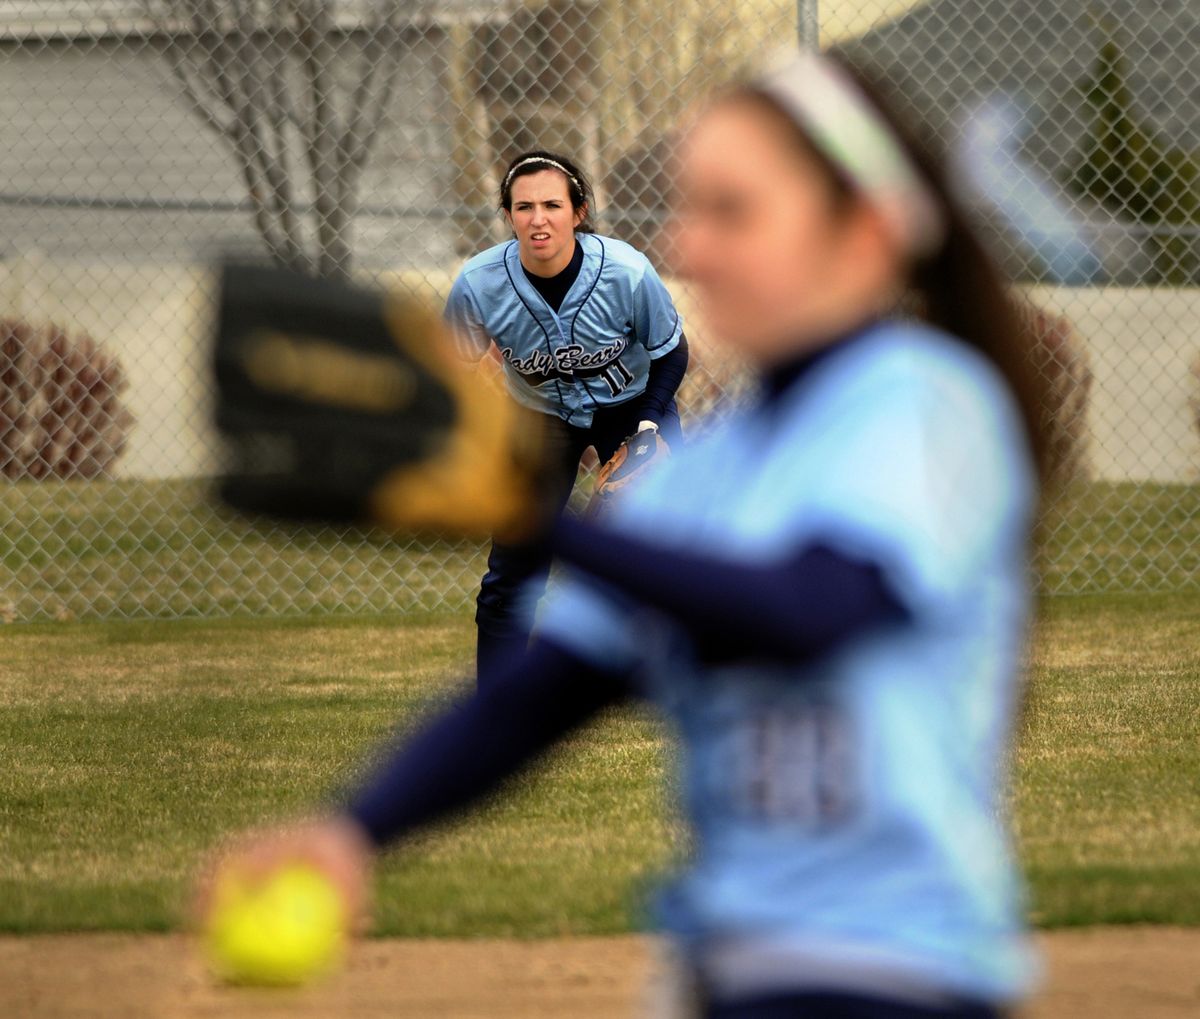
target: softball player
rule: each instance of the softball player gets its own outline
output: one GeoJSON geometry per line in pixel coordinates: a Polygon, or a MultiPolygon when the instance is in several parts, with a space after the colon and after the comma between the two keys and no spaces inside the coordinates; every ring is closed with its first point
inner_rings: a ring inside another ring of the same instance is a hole
{"type": "MultiPolygon", "coordinates": [[[[646,257],[625,243],[591,232],[591,188],[579,168],[564,156],[540,150],[517,155],[503,176],[499,203],[515,238],[481,252],[465,263],[452,288],[445,313],[466,359],[477,361],[494,349],[500,358],[508,390],[518,402],[544,415],[552,454],[550,489],[558,508],[568,499],[583,452],[593,446],[601,462],[607,461],[626,438],[645,429],[660,430],[669,448],[680,443],[680,426],[674,396],[687,368],[688,352],[679,316],[667,291],[646,257]]],[[[502,660],[525,650],[532,607],[545,589],[550,564],[548,550],[541,544],[517,545],[493,542],[477,603],[479,677],[494,673],[502,660]]]]}
{"type": "Polygon", "coordinates": [[[1028,605],[1025,561],[1044,449],[1019,319],[935,168],[873,91],[834,59],[805,54],[720,97],[689,127],[681,154],[674,225],[680,267],[694,282],[713,329],[758,364],[761,386],[747,407],[646,478],[602,526],[562,517],[549,540],[571,573],[549,601],[530,649],[498,681],[436,720],[384,761],[342,812],[278,843],[319,858],[359,902],[371,852],[472,801],[605,706],[635,696],[656,701],[678,730],[684,811],[694,829],[694,852],[660,903],[660,918],[682,953],[694,1014],[709,1019],[936,1019],[995,1018],[1029,990],[1034,968],[1021,921],[1021,895],[1005,830],[1004,775],[1028,605]],[[905,292],[920,302],[921,320],[890,317],[905,292]]]}

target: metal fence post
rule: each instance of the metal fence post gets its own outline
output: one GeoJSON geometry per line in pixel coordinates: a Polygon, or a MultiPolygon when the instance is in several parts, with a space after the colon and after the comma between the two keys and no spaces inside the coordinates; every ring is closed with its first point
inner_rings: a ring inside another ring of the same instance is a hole
{"type": "Polygon", "coordinates": [[[800,47],[807,50],[815,50],[819,48],[820,36],[819,0],[797,0],[797,22],[800,47]]]}

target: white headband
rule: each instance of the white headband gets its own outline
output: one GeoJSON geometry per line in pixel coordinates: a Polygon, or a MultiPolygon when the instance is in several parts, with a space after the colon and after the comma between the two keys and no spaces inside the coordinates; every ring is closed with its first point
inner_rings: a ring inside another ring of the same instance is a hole
{"type": "Polygon", "coordinates": [[[767,70],[751,81],[751,86],[776,101],[813,143],[879,211],[909,252],[917,256],[933,253],[945,237],[946,225],[941,205],[893,131],[859,87],[835,62],[813,53],[788,51],[771,60],[767,70]]]}
{"type": "Polygon", "coordinates": [[[511,167],[505,178],[503,187],[507,189],[516,171],[522,167],[534,163],[544,164],[560,171],[573,183],[582,196],[583,190],[577,178],[562,164],[550,158],[538,156],[530,156],[520,161],[511,167]]]}

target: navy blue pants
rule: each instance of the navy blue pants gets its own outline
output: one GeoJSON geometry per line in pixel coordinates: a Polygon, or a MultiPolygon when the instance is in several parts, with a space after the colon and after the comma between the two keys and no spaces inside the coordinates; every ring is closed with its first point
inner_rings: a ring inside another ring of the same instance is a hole
{"type": "Polygon", "coordinates": [[[965,1003],[946,1007],[922,1006],[863,996],[832,993],[808,993],[803,994],[772,996],[726,1004],[710,1004],[704,1010],[704,1019],[1003,1019],[1003,1013],[990,1005],[965,1003]]]}
{"type": "MultiPolygon", "coordinates": [[[[477,675],[482,682],[511,657],[524,651],[529,637],[522,608],[545,591],[552,559],[546,547],[540,544],[512,545],[493,542],[477,601],[476,619],[478,631],[477,675]]],[[[548,441],[552,466],[550,488],[559,511],[570,498],[581,458],[589,446],[595,447],[600,463],[606,462],[626,438],[634,433],[643,417],[640,398],[594,412],[592,424],[585,428],[572,426],[556,418],[548,418],[548,441]]],[[[673,400],[659,429],[667,444],[675,449],[683,440],[676,406],[673,400]]]]}

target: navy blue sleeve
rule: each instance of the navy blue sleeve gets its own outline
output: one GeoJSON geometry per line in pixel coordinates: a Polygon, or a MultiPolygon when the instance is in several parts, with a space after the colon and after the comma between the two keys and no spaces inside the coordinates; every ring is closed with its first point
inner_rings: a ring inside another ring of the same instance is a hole
{"type": "Polygon", "coordinates": [[[682,553],[566,517],[557,522],[553,537],[554,550],[562,558],[639,601],[669,614],[687,630],[705,660],[752,658],[808,659],[825,653],[863,631],[907,619],[907,611],[888,586],[879,567],[871,562],[854,560],[827,546],[812,544],[770,563],[748,563],[707,555],[682,553]]]}
{"type": "Polygon", "coordinates": [[[642,417],[660,423],[665,415],[669,404],[674,397],[685,375],[689,361],[689,352],[686,336],[681,334],[677,345],[669,352],[650,364],[645,390],[642,397],[642,417]]]}
{"type": "Polygon", "coordinates": [[[546,641],[535,641],[525,657],[514,661],[504,675],[499,675],[484,689],[448,710],[386,755],[349,801],[347,810],[378,847],[463,808],[491,792],[560,739],[609,706],[629,698],[633,692],[627,675],[599,670],[546,641]]]}

